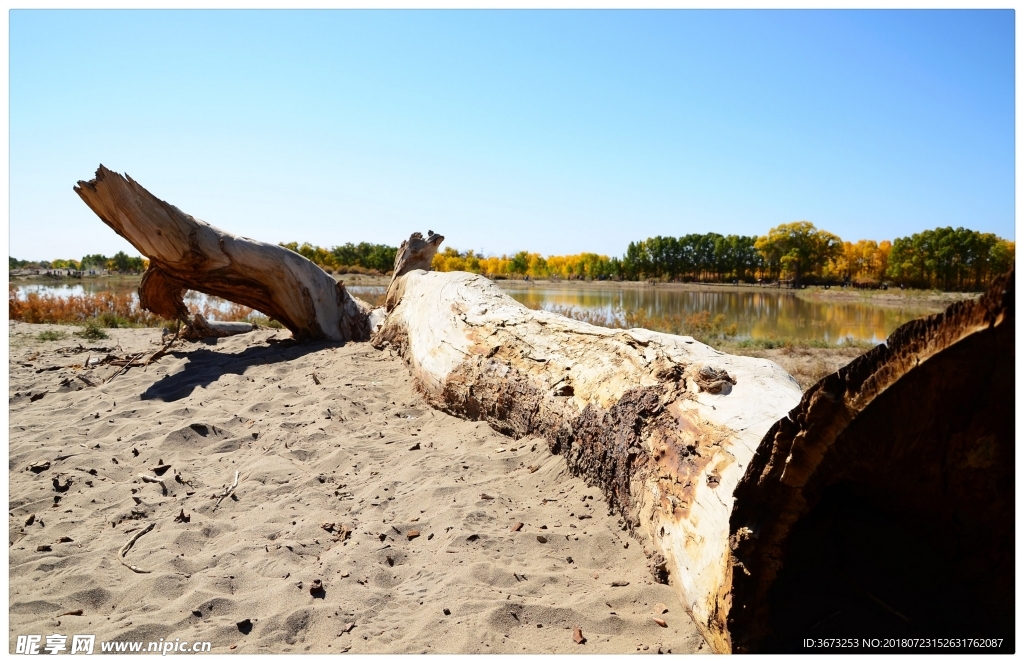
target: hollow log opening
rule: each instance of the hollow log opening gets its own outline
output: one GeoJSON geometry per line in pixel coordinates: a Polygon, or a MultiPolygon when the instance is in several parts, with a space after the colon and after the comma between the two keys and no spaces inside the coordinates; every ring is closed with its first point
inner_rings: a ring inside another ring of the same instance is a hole
{"type": "Polygon", "coordinates": [[[922,534],[914,521],[901,518],[879,496],[862,485],[840,483],[825,489],[817,506],[795,525],[785,548],[785,564],[768,595],[768,625],[771,634],[762,644],[760,650],[779,653],[805,653],[804,638],[867,638],[949,637],[954,634],[969,633],[974,637],[998,637],[1013,630],[993,627],[998,617],[976,590],[976,585],[957,570],[957,560],[922,534]]]}
{"type": "Polygon", "coordinates": [[[796,410],[770,430],[738,488],[731,523],[734,565],[729,629],[735,651],[804,652],[803,639],[827,637],[998,637],[1012,652],[1014,617],[1014,292],[1012,271],[978,302],[954,305],[942,314],[909,323],[893,334],[888,343],[861,357],[809,390],[796,410]]]}

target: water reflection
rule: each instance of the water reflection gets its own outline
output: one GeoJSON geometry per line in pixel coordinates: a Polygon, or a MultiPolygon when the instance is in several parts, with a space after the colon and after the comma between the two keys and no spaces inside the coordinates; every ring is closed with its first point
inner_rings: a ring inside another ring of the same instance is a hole
{"type": "Polygon", "coordinates": [[[804,300],[791,291],[773,290],[751,290],[710,292],[663,288],[588,287],[584,288],[539,286],[505,283],[500,284],[505,292],[528,306],[550,310],[569,307],[599,314],[608,322],[624,323],[624,312],[642,310],[649,317],[689,316],[706,310],[713,316],[724,314],[726,324],[736,324],[739,338],[788,338],[808,341],[821,340],[835,343],[847,337],[879,344],[899,325],[928,313],[918,309],[884,308],[855,302],[825,303],[804,300]]]}
{"type": "MultiPolygon", "coordinates": [[[[512,297],[531,307],[552,310],[571,308],[589,312],[607,324],[624,325],[626,312],[643,311],[648,318],[664,319],[709,311],[713,317],[723,313],[726,325],[736,324],[739,338],[787,338],[806,341],[821,340],[835,343],[847,337],[879,344],[899,325],[928,313],[918,309],[885,308],[854,302],[826,303],[803,300],[791,291],[771,290],[698,291],[652,287],[647,288],[608,286],[537,286],[514,282],[502,281],[497,284],[512,297]]],[[[47,293],[64,297],[113,291],[118,294],[132,293],[136,297],[138,282],[85,281],[75,284],[23,284],[10,286],[21,300],[30,292],[47,293]]],[[[387,288],[383,286],[346,286],[351,293],[373,305],[380,305],[387,288]]],[[[201,309],[205,306],[226,312],[230,304],[224,300],[190,291],[185,299],[201,309]]]]}

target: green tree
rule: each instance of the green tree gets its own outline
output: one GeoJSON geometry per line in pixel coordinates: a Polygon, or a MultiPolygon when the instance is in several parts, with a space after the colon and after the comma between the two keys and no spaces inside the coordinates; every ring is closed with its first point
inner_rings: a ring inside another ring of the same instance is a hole
{"type": "Polygon", "coordinates": [[[107,261],[107,265],[109,270],[125,273],[142,271],[142,259],[130,257],[124,251],[120,251],[107,261]]]}
{"type": "Polygon", "coordinates": [[[525,275],[529,268],[529,252],[525,251],[518,251],[513,257],[510,264],[510,273],[517,274],[525,275]]]}
{"type": "Polygon", "coordinates": [[[80,260],[81,269],[85,270],[92,269],[106,269],[106,266],[109,259],[105,256],[101,254],[90,254],[85,256],[80,260]]]}
{"type": "Polygon", "coordinates": [[[842,255],[843,249],[842,239],[832,233],[818,229],[809,221],[798,221],[773,227],[767,235],[759,238],[755,244],[767,263],[775,265],[793,275],[795,286],[799,287],[806,276],[818,273],[832,260],[842,255]]]}
{"type": "Polygon", "coordinates": [[[886,275],[899,283],[918,288],[940,288],[944,290],[983,290],[997,276],[1008,270],[1013,263],[1014,243],[1000,238],[990,233],[982,233],[964,228],[940,227],[893,240],[886,275]]]}

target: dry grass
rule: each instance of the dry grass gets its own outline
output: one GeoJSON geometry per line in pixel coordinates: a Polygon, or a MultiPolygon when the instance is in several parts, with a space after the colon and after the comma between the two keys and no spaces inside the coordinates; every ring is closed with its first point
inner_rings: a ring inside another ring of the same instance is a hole
{"type": "Polygon", "coordinates": [[[19,300],[14,290],[9,290],[9,319],[33,323],[82,324],[90,320],[96,321],[103,327],[114,327],[158,326],[163,322],[162,318],[140,308],[136,296],[132,294],[118,294],[109,292],[62,297],[52,294],[28,293],[24,300],[19,300]]]}
{"type": "Polygon", "coordinates": [[[714,346],[718,349],[731,354],[769,359],[776,363],[793,376],[804,391],[826,376],[836,371],[873,346],[853,343],[830,346],[824,344],[806,345],[791,343],[768,348],[751,344],[735,344],[727,343],[714,346]]]}
{"type": "MultiPolygon", "coordinates": [[[[74,324],[79,325],[90,323],[94,326],[110,328],[125,327],[157,327],[167,323],[165,319],[141,308],[136,294],[105,292],[92,294],[61,296],[50,294],[28,293],[23,300],[18,299],[14,290],[9,290],[9,319],[31,323],[74,324]]],[[[214,297],[203,297],[197,293],[189,292],[184,300],[191,314],[201,313],[207,320],[232,321],[247,321],[266,326],[279,326],[274,322],[248,307],[214,297]]]]}

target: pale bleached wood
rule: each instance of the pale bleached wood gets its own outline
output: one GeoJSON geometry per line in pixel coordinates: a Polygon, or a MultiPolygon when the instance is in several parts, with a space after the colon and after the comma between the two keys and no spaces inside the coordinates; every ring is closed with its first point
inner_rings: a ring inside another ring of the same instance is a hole
{"type": "Polygon", "coordinates": [[[396,279],[392,289],[401,295],[374,338],[375,346],[392,348],[407,360],[421,392],[433,406],[459,416],[487,421],[496,429],[517,438],[536,435],[546,438],[553,452],[564,454],[571,469],[599,486],[636,534],[652,545],[652,566],[664,568],[682,603],[715,652],[731,651],[728,629],[730,562],[729,520],[734,490],[764,433],[799,402],[801,391],[795,380],[771,361],[725,354],[692,339],[639,329],[609,330],[522,306],[481,276],[464,273],[433,273],[414,269],[396,279]]]}
{"type": "Polygon", "coordinates": [[[78,182],[75,191],[102,220],[151,261],[140,289],[143,307],[169,318],[191,323],[181,297],[189,289],[224,298],[260,311],[288,328],[296,339],[366,340],[371,333],[368,318],[371,307],[349,294],[342,284],[307,259],[285,248],[234,235],[214,227],[155,197],[132,179],[113,172],[101,165],[94,180],[78,182]]]}
{"type": "Polygon", "coordinates": [[[419,270],[430,271],[433,258],[444,237],[428,229],[428,235],[426,239],[418,232],[412,234],[408,240],[404,240],[397,251],[392,280],[386,293],[384,307],[386,312],[390,312],[402,297],[401,289],[405,281],[400,277],[413,270],[419,270]]]}

